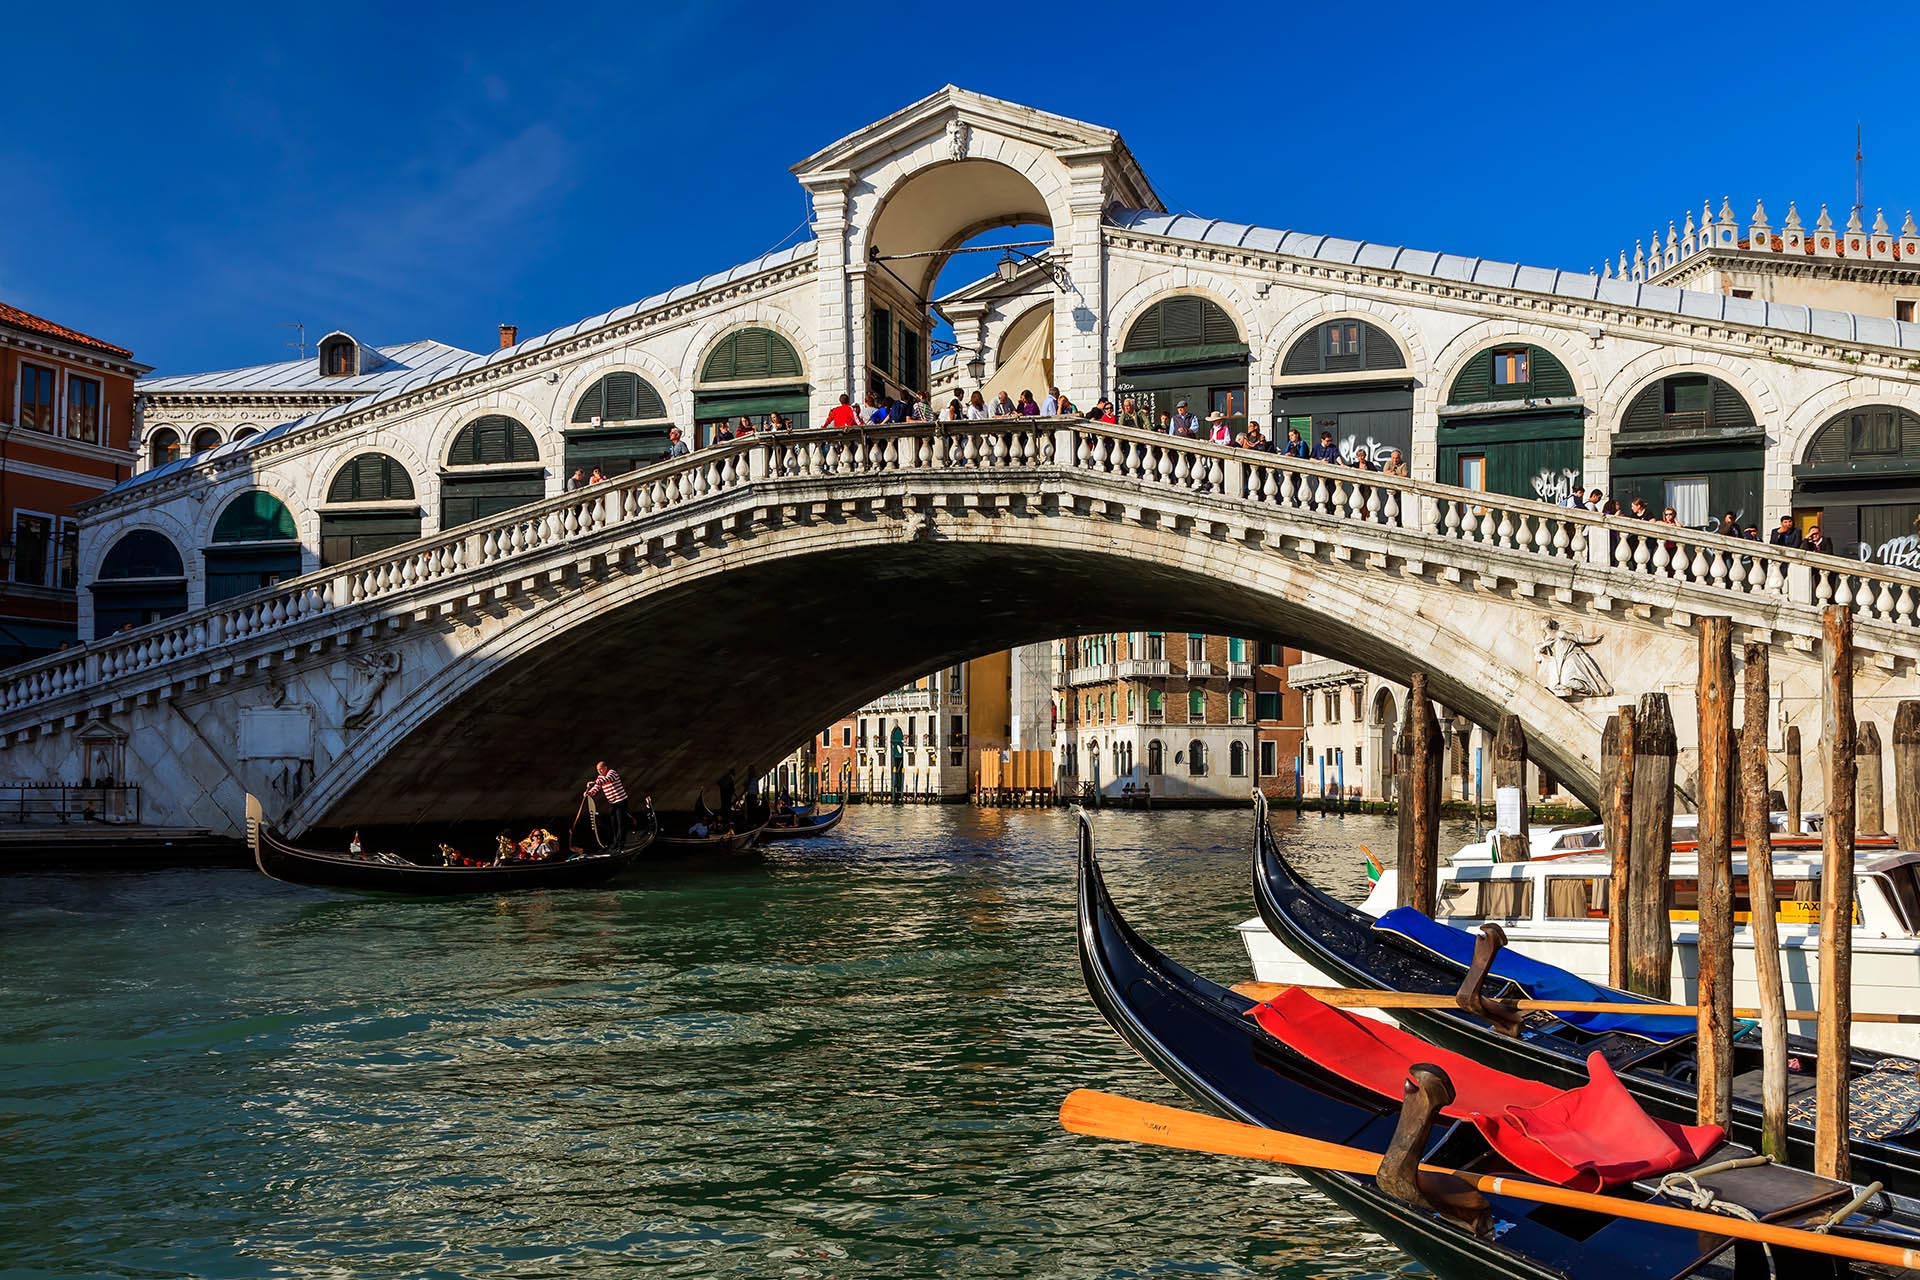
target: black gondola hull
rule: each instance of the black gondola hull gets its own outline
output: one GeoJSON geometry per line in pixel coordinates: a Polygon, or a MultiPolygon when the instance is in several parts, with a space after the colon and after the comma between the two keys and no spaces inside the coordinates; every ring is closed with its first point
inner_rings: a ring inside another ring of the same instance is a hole
{"type": "Polygon", "coordinates": [[[826,814],[814,815],[796,815],[800,820],[788,826],[775,821],[769,821],[761,836],[762,841],[772,841],[816,838],[826,834],[838,826],[845,814],[845,805],[841,804],[826,814]]]}
{"type": "MultiPolygon", "coordinates": [[[[1335,984],[1353,988],[1453,995],[1465,973],[1460,967],[1373,930],[1373,918],[1308,883],[1279,851],[1263,819],[1257,819],[1254,896],[1260,917],[1277,939],[1335,984]]],[[[1571,1089],[1587,1081],[1586,1057],[1605,1039],[1547,1018],[1531,1019],[1522,1037],[1506,1036],[1461,1010],[1395,1009],[1394,1020],[1421,1037],[1503,1071],[1571,1089]]],[[[1653,1053],[1642,1062],[1615,1062],[1618,1077],[1651,1114],[1688,1124],[1694,1121],[1697,1105],[1692,1052],[1683,1046],[1653,1053]]],[[[1920,1195],[1920,1152],[1889,1142],[1858,1140],[1851,1144],[1851,1172],[1862,1181],[1879,1180],[1898,1195],[1920,1195]]],[[[1731,1111],[1730,1137],[1750,1145],[1759,1144],[1762,1116],[1759,1106],[1736,1096],[1731,1111]]],[[[1800,1168],[1813,1167],[1812,1126],[1789,1127],[1789,1161],[1800,1168]]],[[[1789,1047],[1808,1064],[1816,1060],[1815,1043],[1795,1036],[1789,1047]]],[[[1740,1046],[1737,1071],[1758,1066],[1757,1051],[1740,1046]]],[[[1868,1068],[1885,1056],[1863,1051],[1853,1055],[1857,1067],[1868,1068]]]]}

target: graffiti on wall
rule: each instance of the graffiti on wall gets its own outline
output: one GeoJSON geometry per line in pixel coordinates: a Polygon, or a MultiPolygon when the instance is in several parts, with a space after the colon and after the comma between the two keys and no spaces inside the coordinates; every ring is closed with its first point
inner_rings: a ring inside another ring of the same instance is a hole
{"type": "Polygon", "coordinates": [[[1858,547],[1858,558],[1865,563],[1876,563],[1887,567],[1920,570],[1920,535],[1906,534],[1889,539],[1875,546],[1863,540],[1858,547]]]}
{"type": "Polygon", "coordinates": [[[1531,479],[1531,487],[1541,501],[1565,506],[1569,499],[1580,493],[1580,475],[1578,470],[1563,468],[1558,473],[1544,468],[1531,479]]]}

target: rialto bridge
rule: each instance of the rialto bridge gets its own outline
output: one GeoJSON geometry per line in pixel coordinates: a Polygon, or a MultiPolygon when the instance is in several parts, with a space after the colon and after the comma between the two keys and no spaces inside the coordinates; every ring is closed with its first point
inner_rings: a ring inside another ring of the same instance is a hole
{"type": "MultiPolygon", "coordinates": [[[[1577,792],[1592,793],[1599,718],[1637,691],[1690,686],[1692,615],[1725,612],[1774,649],[1784,706],[1810,741],[1818,604],[1847,602],[1860,617],[1861,693],[1871,701],[1911,690],[1917,591],[1899,505],[1857,482],[1920,466],[1920,326],[1171,214],[1114,132],[949,87],[820,151],[794,168],[815,212],[809,241],[484,356],[459,357],[209,451],[153,465],[82,511],[82,649],[4,673],[0,739],[9,778],[138,782],[149,820],[230,828],[250,787],[295,825],[547,812],[595,755],[612,756],[665,801],[682,801],[723,766],[760,764],[838,713],[922,670],[1004,645],[1077,632],[1162,625],[1300,641],[1399,679],[1424,668],[1446,702],[1485,722],[1509,708],[1525,716],[1542,762],[1577,792]],[[713,424],[742,417],[819,425],[842,394],[930,387],[934,282],[948,256],[990,228],[1046,226],[1049,246],[947,302],[967,380],[1050,379],[1086,406],[1103,394],[1336,428],[1346,449],[1404,447],[1415,479],[1394,481],[1083,423],[950,423],[711,445],[713,424]],[[1884,562],[1870,565],[1679,532],[1653,542],[1590,515],[1538,503],[1577,484],[1766,521],[1785,510],[1821,509],[1884,562]],[[1593,656],[1612,690],[1586,697],[1555,675],[1568,644],[1593,656]],[[661,462],[670,427],[700,446],[692,457],[661,462]],[[591,464],[614,479],[568,494],[566,476],[591,464]]],[[[318,373],[358,371],[378,353],[331,334],[318,373]]]]}

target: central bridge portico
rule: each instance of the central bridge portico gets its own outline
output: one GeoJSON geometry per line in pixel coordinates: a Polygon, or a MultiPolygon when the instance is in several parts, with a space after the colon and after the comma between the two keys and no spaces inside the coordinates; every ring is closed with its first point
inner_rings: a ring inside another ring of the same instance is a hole
{"type": "Polygon", "coordinates": [[[1077,421],[1021,421],[759,436],[636,472],[39,664],[0,683],[0,733],[15,774],[69,776],[103,725],[135,745],[125,764],[161,820],[233,829],[244,789],[260,791],[284,826],[405,823],[442,813],[501,818],[553,810],[596,756],[621,760],[631,783],[677,806],[729,766],[754,770],[836,713],[933,666],[1038,637],[1156,623],[1287,639],[1311,634],[1317,649],[1398,678],[1428,670],[1437,697],[1485,724],[1510,709],[1525,719],[1538,761],[1580,794],[1595,793],[1599,724],[1617,703],[1653,689],[1677,694],[1676,721],[1689,725],[1695,614],[1730,614],[1738,637],[1769,644],[1783,713],[1816,738],[1819,606],[1832,600],[1856,611],[1863,708],[1912,683],[1920,577],[1664,527],[1654,539],[1636,522],[1077,421]],[[1554,686],[1555,632],[1578,635],[1613,689],[1602,696],[1554,686]]]}

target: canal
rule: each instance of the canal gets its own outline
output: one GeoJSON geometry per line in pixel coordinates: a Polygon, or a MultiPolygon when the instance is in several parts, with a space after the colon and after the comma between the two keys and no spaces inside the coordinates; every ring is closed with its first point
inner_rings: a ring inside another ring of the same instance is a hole
{"type": "MultiPolygon", "coordinates": [[[[1070,1138],[1054,1122],[1060,1097],[1079,1084],[1180,1102],[1106,1027],[1083,994],[1073,947],[1073,819],[1063,811],[856,808],[834,839],[776,847],[750,866],[638,874],[611,890],[442,902],[375,898],[291,887],[239,870],[0,880],[0,1273],[157,1276],[589,1274],[644,1265],[685,1276],[881,1277],[1366,1276],[1419,1270],[1280,1169],[1070,1138]]],[[[1095,832],[1116,898],[1148,937],[1208,976],[1238,982],[1249,972],[1231,925],[1250,914],[1247,813],[1099,814],[1095,832]]],[[[1392,850],[1388,819],[1280,816],[1286,848],[1323,884],[1355,898],[1365,889],[1359,843],[1392,850]]],[[[1472,833],[1447,825],[1443,853],[1472,833]]]]}

